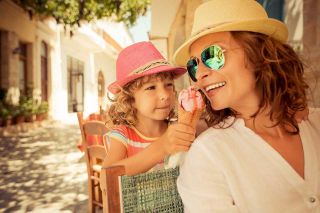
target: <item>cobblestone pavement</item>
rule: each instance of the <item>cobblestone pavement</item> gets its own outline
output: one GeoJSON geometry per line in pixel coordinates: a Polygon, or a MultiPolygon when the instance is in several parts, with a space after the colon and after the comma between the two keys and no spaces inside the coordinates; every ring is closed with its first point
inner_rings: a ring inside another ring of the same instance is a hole
{"type": "Polygon", "coordinates": [[[76,145],[80,137],[80,131],[77,125],[73,125],[47,121],[40,127],[17,136],[5,137],[0,137],[0,168],[1,172],[0,187],[0,212],[44,212],[48,213],[55,212],[87,212],[87,177],[85,161],[82,153],[77,149],[76,145]]]}

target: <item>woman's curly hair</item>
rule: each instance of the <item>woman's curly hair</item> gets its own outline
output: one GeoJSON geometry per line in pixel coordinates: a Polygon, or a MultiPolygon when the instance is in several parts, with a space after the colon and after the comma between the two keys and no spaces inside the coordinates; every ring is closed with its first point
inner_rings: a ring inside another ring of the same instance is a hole
{"type": "MultiPolygon", "coordinates": [[[[275,121],[275,125],[280,125],[284,127],[286,131],[292,134],[299,134],[299,129],[297,123],[294,118],[295,112],[305,110],[307,103],[306,90],[309,88],[304,78],[304,65],[295,52],[292,47],[263,34],[251,32],[245,32],[235,31],[230,34],[244,49],[246,63],[250,63],[254,68],[256,82],[257,88],[261,89],[261,98],[259,108],[251,117],[255,118],[259,112],[269,106],[271,109],[269,113],[271,121],[275,121]],[[294,130],[292,132],[292,126],[294,130]]],[[[207,115],[206,118],[208,125],[221,127],[221,123],[224,123],[225,119],[231,116],[235,117],[238,113],[229,108],[215,111],[211,107],[211,105],[208,99],[205,99],[207,115]]]]}
{"type": "MultiPolygon", "coordinates": [[[[137,121],[136,112],[137,112],[135,107],[133,107],[134,99],[134,94],[135,90],[140,88],[146,83],[155,78],[160,78],[161,80],[168,79],[174,79],[174,74],[171,72],[162,72],[150,75],[142,77],[130,82],[124,86],[118,94],[112,99],[109,98],[112,103],[109,109],[108,113],[111,120],[114,125],[123,125],[134,126],[137,121]]],[[[173,116],[174,112],[173,111],[169,114],[169,118],[173,116]]]]}

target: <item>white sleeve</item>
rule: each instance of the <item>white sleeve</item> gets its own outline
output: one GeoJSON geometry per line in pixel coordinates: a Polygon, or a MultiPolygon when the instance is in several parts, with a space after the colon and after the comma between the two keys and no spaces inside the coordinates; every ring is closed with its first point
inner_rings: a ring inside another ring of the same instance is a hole
{"type": "Polygon", "coordinates": [[[184,205],[185,212],[203,213],[210,212],[222,212],[229,213],[238,212],[238,208],[234,204],[229,188],[224,175],[212,158],[213,153],[198,144],[201,141],[195,141],[194,144],[188,152],[184,164],[180,168],[180,174],[177,181],[178,190],[184,205]]]}

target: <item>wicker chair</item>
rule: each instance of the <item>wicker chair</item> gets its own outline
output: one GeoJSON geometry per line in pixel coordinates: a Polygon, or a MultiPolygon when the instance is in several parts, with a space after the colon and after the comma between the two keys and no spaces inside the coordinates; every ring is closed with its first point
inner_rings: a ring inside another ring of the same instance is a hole
{"type": "Polygon", "coordinates": [[[125,176],[125,170],[123,166],[111,166],[113,167],[102,168],[101,172],[100,183],[102,189],[103,203],[103,213],[118,213],[122,212],[126,213],[147,212],[151,212],[178,213],[183,212],[183,206],[182,201],[178,193],[176,185],[176,180],[179,173],[179,168],[172,169],[160,170],[155,171],[132,176],[125,176]]]}

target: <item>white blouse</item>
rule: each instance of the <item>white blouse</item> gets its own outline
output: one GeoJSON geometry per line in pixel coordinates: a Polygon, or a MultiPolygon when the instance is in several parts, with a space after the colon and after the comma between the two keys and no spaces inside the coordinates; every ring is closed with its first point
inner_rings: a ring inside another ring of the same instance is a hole
{"type": "Polygon", "coordinates": [[[222,130],[210,128],[198,137],[188,152],[185,160],[180,170],[180,175],[177,182],[179,192],[182,198],[185,208],[185,212],[205,213],[206,212],[225,212],[230,213],[235,212],[270,213],[320,213],[320,109],[310,109],[308,121],[304,121],[299,124],[300,132],[305,158],[304,179],[299,175],[283,157],[260,137],[244,125],[244,120],[238,119],[231,127],[222,130]]]}

